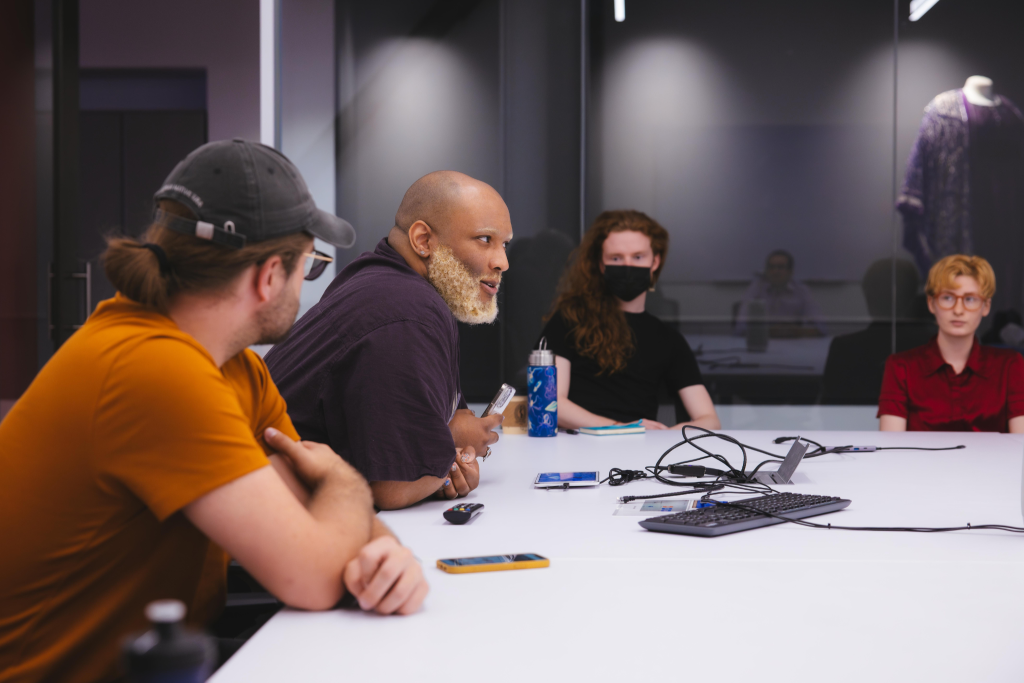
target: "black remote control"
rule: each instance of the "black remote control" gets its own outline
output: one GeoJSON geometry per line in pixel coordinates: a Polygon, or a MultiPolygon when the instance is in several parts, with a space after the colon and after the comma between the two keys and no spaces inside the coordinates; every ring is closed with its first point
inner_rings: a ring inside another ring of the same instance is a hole
{"type": "Polygon", "coordinates": [[[470,504],[460,504],[453,507],[443,513],[444,518],[451,523],[457,525],[465,524],[482,511],[485,505],[476,503],[470,504]]]}

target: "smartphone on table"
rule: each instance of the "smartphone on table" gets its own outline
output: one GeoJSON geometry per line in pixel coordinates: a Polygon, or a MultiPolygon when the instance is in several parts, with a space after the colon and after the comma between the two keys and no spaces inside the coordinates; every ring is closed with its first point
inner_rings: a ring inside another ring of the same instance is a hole
{"type": "Polygon", "coordinates": [[[443,559],[437,560],[437,567],[448,573],[467,573],[547,567],[551,564],[548,559],[532,552],[523,554],[487,556],[461,558],[443,559]]]}
{"type": "Polygon", "coordinates": [[[539,473],[536,478],[534,484],[534,488],[561,488],[597,486],[600,484],[601,478],[599,471],[582,471],[580,472],[551,472],[539,473]]]}

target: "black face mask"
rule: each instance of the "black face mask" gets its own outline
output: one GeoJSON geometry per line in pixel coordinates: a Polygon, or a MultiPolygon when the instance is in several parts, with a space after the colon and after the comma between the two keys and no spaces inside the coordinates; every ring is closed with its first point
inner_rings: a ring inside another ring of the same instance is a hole
{"type": "Polygon", "coordinates": [[[615,296],[623,301],[628,302],[633,300],[651,287],[651,271],[650,267],[619,266],[605,265],[604,278],[610,292],[615,296]]]}

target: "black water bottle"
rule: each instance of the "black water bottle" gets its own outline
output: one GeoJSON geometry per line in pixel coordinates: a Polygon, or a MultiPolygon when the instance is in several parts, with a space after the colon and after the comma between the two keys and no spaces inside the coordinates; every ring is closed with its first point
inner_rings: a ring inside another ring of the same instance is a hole
{"type": "Polygon", "coordinates": [[[216,655],[213,639],[205,635],[185,628],[183,622],[186,611],[185,605],[178,600],[163,600],[150,603],[146,609],[146,615],[153,628],[140,636],[129,638],[122,647],[127,683],[200,683],[206,680],[210,674],[216,655]]]}

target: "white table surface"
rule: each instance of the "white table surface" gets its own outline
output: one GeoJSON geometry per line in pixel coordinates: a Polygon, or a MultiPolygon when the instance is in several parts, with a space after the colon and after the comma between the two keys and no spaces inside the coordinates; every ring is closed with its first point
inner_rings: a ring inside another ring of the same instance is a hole
{"type": "MultiPolygon", "coordinates": [[[[718,680],[937,681],[1020,681],[1024,675],[1021,643],[1024,638],[1024,535],[987,531],[927,534],[814,530],[785,524],[712,539],[648,532],[636,524],[642,517],[612,516],[619,495],[659,493],[670,487],[646,480],[615,488],[544,491],[531,488],[536,472],[580,469],[643,468],[679,439],[677,433],[651,432],[644,435],[615,437],[559,436],[548,440],[504,435],[481,470],[481,486],[466,500],[486,503],[485,511],[467,526],[450,526],[440,515],[450,505],[439,501],[380,515],[423,561],[432,589],[421,613],[408,617],[384,617],[353,611],[307,613],[283,609],[211,679],[217,683],[265,681],[613,681],[714,676],[718,680]],[[449,576],[434,567],[437,558],[536,552],[551,558],[551,568],[449,576]]],[[[966,443],[966,450],[943,452],[890,451],[826,456],[804,461],[797,474],[803,482],[780,490],[843,496],[853,501],[847,510],[816,519],[844,525],[931,526],[994,523],[1021,526],[1022,437],[996,434],[881,434],[877,432],[812,432],[803,435],[826,444],[943,446],[966,443]]],[[[788,447],[770,443],[785,432],[736,431],[738,439],[784,455],[788,447]]],[[[680,448],[666,462],[684,459],[680,448]]],[[[722,443],[714,451],[733,456],[722,443]]]]}

